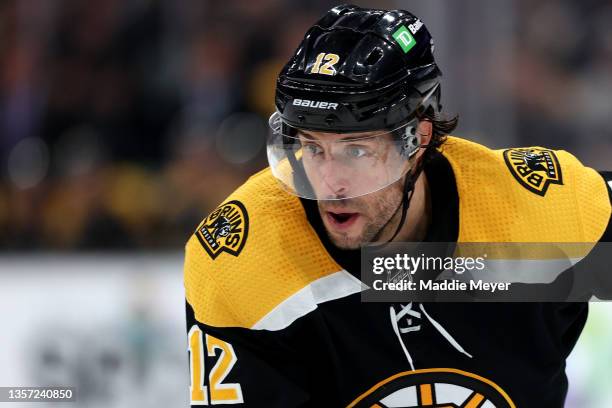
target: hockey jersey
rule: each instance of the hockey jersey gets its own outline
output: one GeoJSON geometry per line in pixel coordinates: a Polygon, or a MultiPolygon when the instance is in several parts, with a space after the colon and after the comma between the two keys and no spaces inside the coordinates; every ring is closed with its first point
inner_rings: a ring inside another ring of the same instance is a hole
{"type": "MultiPolygon", "coordinates": [[[[314,202],[289,195],[280,188],[268,168],[255,175],[203,220],[186,245],[185,278],[191,406],[208,405],[262,407],[562,407],[568,388],[564,362],[576,342],[587,317],[587,303],[361,303],[360,251],[339,250],[329,242],[314,202]]],[[[424,169],[431,192],[432,219],[425,241],[460,242],[592,242],[612,239],[611,214],[612,176],[585,167],[569,153],[537,147],[495,150],[451,136],[424,169]]]]}

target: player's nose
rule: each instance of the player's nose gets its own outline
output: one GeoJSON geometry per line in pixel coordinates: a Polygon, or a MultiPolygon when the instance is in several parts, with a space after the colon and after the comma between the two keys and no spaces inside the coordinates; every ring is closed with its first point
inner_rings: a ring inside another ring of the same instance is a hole
{"type": "Polygon", "coordinates": [[[342,198],[350,195],[351,183],[349,172],[337,160],[329,159],[319,165],[319,169],[322,183],[321,190],[324,198],[342,198]]]}

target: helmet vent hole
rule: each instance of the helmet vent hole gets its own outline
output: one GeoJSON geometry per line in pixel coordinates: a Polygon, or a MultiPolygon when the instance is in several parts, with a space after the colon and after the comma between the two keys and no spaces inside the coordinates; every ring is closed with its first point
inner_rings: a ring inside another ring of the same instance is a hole
{"type": "Polygon", "coordinates": [[[333,126],[336,121],[337,117],[334,115],[327,115],[325,119],[326,124],[329,126],[333,126]]]}
{"type": "Polygon", "coordinates": [[[366,65],[373,65],[379,61],[383,55],[380,49],[375,49],[366,57],[365,62],[366,65]]]}

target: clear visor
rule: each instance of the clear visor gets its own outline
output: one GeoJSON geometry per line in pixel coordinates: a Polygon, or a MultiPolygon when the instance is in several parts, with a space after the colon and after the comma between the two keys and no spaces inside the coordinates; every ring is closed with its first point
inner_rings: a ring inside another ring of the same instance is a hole
{"type": "Polygon", "coordinates": [[[308,199],[323,200],[337,200],[357,197],[377,191],[386,187],[402,178],[411,168],[411,157],[418,151],[419,144],[416,134],[416,120],[393,130],[353,133],[330,133],[297,129],[283,122],[277,111],[270,118],[269,123],[271,130],[267,143],[267,156],[273,174],[280,182],[283,188],[294,195],[308,199]]]}

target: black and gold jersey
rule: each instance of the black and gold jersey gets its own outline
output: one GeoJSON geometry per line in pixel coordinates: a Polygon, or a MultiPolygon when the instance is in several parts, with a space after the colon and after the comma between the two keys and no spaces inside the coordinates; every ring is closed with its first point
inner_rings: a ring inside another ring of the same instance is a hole
{"type": "MultiPolygon", "coordinates": [[[[236,405],[254,407],[425,407],[562,407],[568,387],[564,362],[577,340],[587,317],[587,303],[361,303],[360,252],[335,249],[326,235],[314,201],[299,199],[282,191],[268,169],[252,177],[204,220],[187,243],[185,266],[191,405],[236,405]]],[[[585,167],[569,153],[539,147],[496,150],[450,136],[441,150],[425,167],[431,194],[433,218],[425,240],[447,242],[594,242],[612,239],[611,215],[612,185],[611,176],[585,167]]]]}

